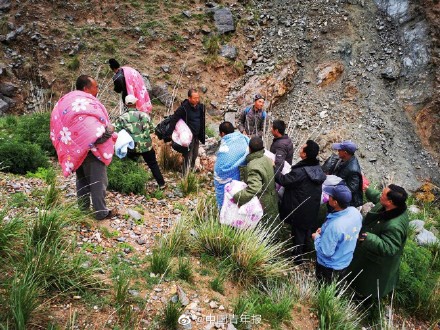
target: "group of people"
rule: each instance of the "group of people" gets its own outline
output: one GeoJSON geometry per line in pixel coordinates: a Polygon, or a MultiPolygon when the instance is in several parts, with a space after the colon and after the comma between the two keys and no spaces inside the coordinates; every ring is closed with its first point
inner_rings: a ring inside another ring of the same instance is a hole
{"type": "MultiPolygon", "coordinates": [[[[408,216],[406,212],[407,192],[397,185],[389,185],[380,193],[364,185],[360,166],[355,154],[357,147],[351,140],[333,144],[333,149],[338,151],[337,157],[333,155],[321,166],[318,159],[319,147],[315,141],[307,140],[299,149],[299,162],[293,164],[294,146],[286,131],[286,124],[281,120],[274,120],[270,130],[274,138],[270,148],[273,160],[267,156],[262,137],[268,129],[268,119],[264,107],[265,99],[260,93],[254,96],[254,104],[241,111],[238,120],[238,132],[232,122],[222,122],[219,127],[220,141],[214,171],[214,181],[217,203],[220,210],[223,203],[225,185],[233,180],[243,180],[248,186],[233,196],[234,202],[241,207],[256,195],[264,211],[263,226],[285,223],[290,226],[295,262],[301,264],[303,255],[308,252],[308,242],[313,245],[317,255],[316,276],[320,281],[329,282],[336,279],[348,278],[357,292],[363,296],[384,296],[394,288],[397,280],[400,261],[408,230],[408,216]],[[366,198],[377,204],[363,219],[358,209],[363,203],[364,191],[366,198]],[[327,199],[325,223],[318,225],[318,217],[323,197],[327,199]],[[338,184],[325,185],[327,175],[334,175],[342,179],[338,184]],[[282,198],[278,195],[281,186],[283,190],[282,198]],[[287,163],[291,170],[284,171],[287,163]]],[[[89,211],[92,205],[97,220],[114,217],[114,212],[106,207],[105,198],[108,179],[106,167],[113,157],[117,131],[125,130],[133,140],[135,148],[128,150],[127,157],[134,160],[142,156],[161,190],[166,184],[157,162],[151,136],[154,131],[154,126],[149,115],[151,104],[147,91],[139,80],[140,74],[132,68],[120,66],[116,59],[110,59],[109,64],[114,73],[114,90],[122,95],[124,110],[112,125],[105,108],[96,97],[98,93],[98,85],[95,79],[85,74],[77,78],[75,90],[62,97],[55,106],[51,118],[51,136],[65,177],[75,172],[78,203],[82,211],[89,211]]],[[[189,89],[188,96],[171,116],[168,135],[172,133],[178,121],[182,119],[193,133],[192,141],[183,155],[183,173],[194,167],[199,149],[199,143],[205,144],[205,110],[197,90],[189,89]]]]}
{"type": "Polygon", "coordinates": [[[357,147],[353,141],[344,141],[331,145],[338,155],[333,154],[322,166],[318,160],[319,146],[314,140],[308,140],[299,149],[299,162],[293,164],[294,145],[286,133],[286,124],[280,120],[273,120],[271,131],[274,138],[269,150],[273,155],[273,160],[268,157],[261,137],[263,130],[267,129],[266,116],[260,101],[265,99],[260,95],[256,95],[254,106],[243,110],[239,117],[238,132],[234,130],[232,123],[224,122],[219,125],[221,140],[214,171],[214,179],[218,208],[222,207],[225,185],[233,180],[243,180],[248,186],[233,196],[234,202],[241,206],[257,196],[264,210],[263,225],[279,225],[280,220],[290,226],[294,261],[298,264],[302,263],[304,254],[316,250],[316,277],[321,282],[327,283],[345,279],[361,297],[382,297],[390,292],[397,283],[401,255],[408,235],[408,215],[406,209],[407,192],[402,188],[392,183],[379,192],[368,186],[367,181],[363,179],[360,166],[355,154],[357,147]],[[375,205],[363,218],[359,210],[363,204],[364,196],[375,205]],[[324,199],[325,221],[320,225],[318,217],[324,199]],[[329,175],[335,176],[340,180],[336,183],[325,184],[329,175]],[[284,191],[281,198],[277,192],[278,185],[283,187],[284,191]],[[286,162],[290,165],[290,171],[282,173],[286,162]],[[310,243],[314,248],[308,249],[310,243]]]}

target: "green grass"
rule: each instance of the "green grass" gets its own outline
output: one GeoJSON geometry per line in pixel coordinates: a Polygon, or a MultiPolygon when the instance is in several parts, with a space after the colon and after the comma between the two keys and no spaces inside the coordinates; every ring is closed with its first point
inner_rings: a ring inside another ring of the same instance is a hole
{"type": "Polygon", "coordinates": [[[164,248],[160,249],[154,249],[152,252],[150,269],[152,273],[157,274],[166,274],[169,270],[170,263],[171,259],[171,252],[167,249],[162,249],[164,248]]]}
{"type": "Polygon", "coordinates": [[[223,295],[224,295],[224,280],[222,277],[218,276],[217,276],[209,283],[211,289],[223,295]]]}
{"type": "Polygon", "coordinates": [[[163,329],[172,330],[177,330],[179,326],[178,320],[182,312],[182,308],[176,303],[169,301],[165,307],[163,311],[163,315],[160,322],[163,328],[163,329]]]}
{"type": "Polygon", "coordinates": [[[192,171],[188,171],[188,172],[182,179],[179,184],[179,188],[185,196],[191,195],[189,194],[196,192],[199,186],[199,181],[197,175],[192,171]]]}
{"type": "Polygon", "coordinates": [[[181,279],[189,283],[193,283],[193,275],[192,266],[190,260],[186,258],[180,257],[179,256],[178,263],[178,267],[176,271],[176,276],[180,279],[181,279]]]}

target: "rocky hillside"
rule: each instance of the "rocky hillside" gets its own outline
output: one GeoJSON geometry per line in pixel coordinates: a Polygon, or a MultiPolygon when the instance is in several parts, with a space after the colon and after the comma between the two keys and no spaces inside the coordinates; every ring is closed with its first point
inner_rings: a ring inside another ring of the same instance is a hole
{"type": "Polygon", "coordinates": [[[1,0],[0,40],[4,54],[0,72],[2,81],[0,108],[2,113],[25,112],[51,108],[54,100],[72,88],[72,82],[81,72],[97,76],[101,86],[100,98],[111,112],[117,113],[118,97],[111,89],[111,74],[105,62],[111,56],[140,70],[151,82],[157,113],[166,109],[176,94],[175,103],[184,98],[188,86],[199,86],[204,92],[204,102],[209,105],[211,115],[216,116],[227,110],[230,119],[258,91],[267,95],[267,104],[273,118],[280,117],[289,122],[289,133],[299,145],[310,137],[318,140],[323,150],[322,159],[329,155],[331,142],[342,139],[352,139],[359,144],[360,162],[367,176],[378,182],[384,176],[394,176],[394,180],[412,189],[427,178],[438,182],[439,138],[438,18],[440,6],[436,0],[373,0],[247,1],[222,1],[218,3],[199,1],[89,1],[76,2],[30,1],[23,3],[1,0]]]}

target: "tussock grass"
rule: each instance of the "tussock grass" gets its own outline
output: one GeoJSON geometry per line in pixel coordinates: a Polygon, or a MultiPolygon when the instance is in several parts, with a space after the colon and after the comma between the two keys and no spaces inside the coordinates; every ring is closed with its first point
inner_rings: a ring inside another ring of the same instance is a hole
{"type": "Polygon", "coordinates": [[[9,256],[14,253],[17,249],[18,241],[22,235],[22,230],[24,226],[22,219],[15,217],[9,220],[6,220],[7,208],[0,212],[0,257],[9,256]],[[10,248],[14,245],[14,249],[10,248]]]}
{"type": "Polygon", "coordinates": [[[182,179],[179,184],[179,187],[183,194],[186,196],[197,191],[199,184],[199,180],[195,173],[192,171],[188,171],[182,179]]]}
{"type": "Polygon", "coordinates": [[[315,304],[318,314],[319,328],[323,330],[353,330],[361,328],[361,321],[365,316],[365,312],[360,312],[361,304],[356,304],[353,300],[353,295],[349,296],[346,292],[347,288],[346,285],[334,283],[328,285],[323,285],[319,290],[315,299],[315,304]]]}
{"type": "Polygon", "coordinates": [[[181,162],[182,164],[181,156],[178,152],[173,152],[171,147],[170,144],[163,144],[160,148],[158,155],[158,162],[163,169],[167,171],[180,171],[181,169],[181,162]]]}
{"type": "Polygon", "coordinates": [[[180,279],[181,279],[189,283],[193,283],[193,273],[192,266],[189,259],[183,258],[184,257],[179,257],[178,262],[178,267],[176,272],[176,276],[180,279]]]}
{"type": "Polygon", "coordinates": [[[163,329],[176,330],[178,329],[179,325],[178,320],[182,312],[182,308],[176,303],[169,301],[165,307],[163,311],[163,315],[160,323],[161,323],[163,329]]]}
{"type": "Polygon", "coordinates": [[[151,260],[150,270],[155,274],[165,274],[168,272],[171,259],[172,255],[170,250],[163,248],[159,248],[161,249],[155,249],[152,251],[151,260]]]}

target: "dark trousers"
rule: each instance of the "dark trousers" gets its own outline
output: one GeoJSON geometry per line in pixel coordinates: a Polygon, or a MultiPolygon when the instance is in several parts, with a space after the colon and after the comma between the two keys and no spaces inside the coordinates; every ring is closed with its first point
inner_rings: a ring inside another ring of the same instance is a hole
{"type": "Polygon", "coordinates": [[[197,136],[194,136],[192,141],[189,147],[189,151],[187,153],[183,154],[184,161],[183,162],[183,175],[186,175],[191,168],[192,170],[195,166],[195,163],[198,156],[199,150],[199,141],[197,136]]]}
{"type": "Polygon", "coordinates": [[[87,156],[81,165],[76,171],[76,184],[78,205],[81,210],[85,211],[89,211],[91,202],[92,202],[95,213],[95,217],[99,220],[105,218],[108,214],[109,211],[106,206],[105,198],[108,182],[106,165],[95,157],[92,152],[89,152],[87,156]]]}
{"type": "Polygon", "coordinates": [[[156,158],[156,154],[154,149],[152,148],[151,150],[141,153],[129,153],[128,152],[127,157],[133,160],[137,160],[138,156],[141,155],[149,168],[151,170],[152,174],[159,186],[163,186],[165,183],[163,176],[161,172],[156,158]]]}
{"type": "Polygon", "coordinates": [[[338,281],[342,279],[346,274],[346,268],[339,270],[335,270],[331,268],[326,267],[316,262],[316,276],[318,281],[323,284],[330,284],[334,281],[338,281]]]}
{"type": "Polygon", "coordinates": [[[307,244],[310,239],[312,234],[311,229],[303,229],[292,225],[291,228],[292,240],[294,247],[292,251],[292,253],[295,259],[295,263],[298,264],[302,263],[302,257],[301,255],[309,251],[307,244]]]}

